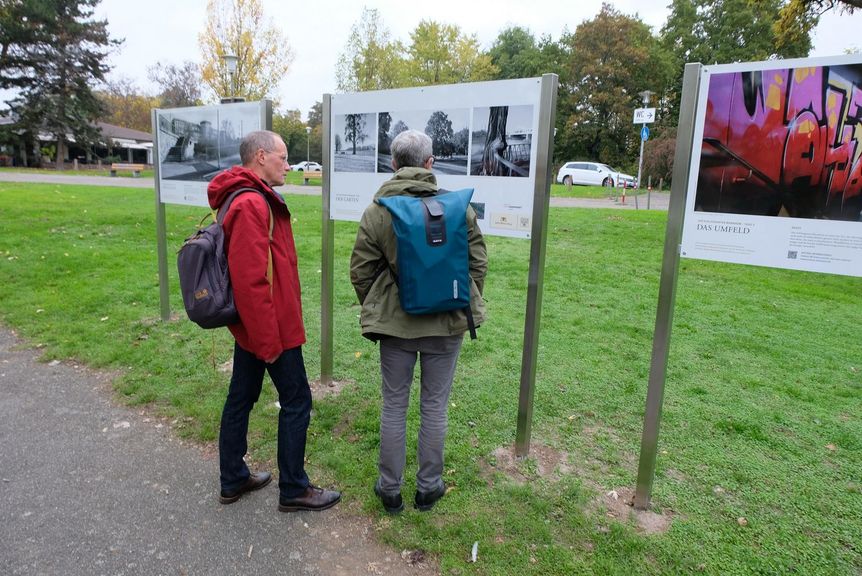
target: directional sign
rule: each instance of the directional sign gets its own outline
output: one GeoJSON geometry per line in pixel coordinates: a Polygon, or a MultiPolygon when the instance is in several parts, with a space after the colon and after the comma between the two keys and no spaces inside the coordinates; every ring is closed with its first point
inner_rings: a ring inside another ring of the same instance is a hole
{"type": "Polygon", "coordinates": [[[655,108],[640,108],[634,110],[634,118],[633,123],[638,124],[653,123],[655,120],[655,108]]]}
{"type": "Polygon", "coordinates": [[[649,135],[649,129],[645,124],[642,128],[641,133],[641,137],[642,141],[646,141],[648,139],[649,135]]]}

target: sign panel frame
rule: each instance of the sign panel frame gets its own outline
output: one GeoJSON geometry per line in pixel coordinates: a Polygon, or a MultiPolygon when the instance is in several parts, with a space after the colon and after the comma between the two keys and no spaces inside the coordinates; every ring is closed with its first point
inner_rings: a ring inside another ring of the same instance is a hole
{"type": "Polygon", "coordinates": [[[272,124],[272,103],[268,100],[230,103],[216,105],[153,110],[153,131],[157,169],[157,192],[160,203],[209,207],[206,191],[209,182],[218,172],[241,163],[239,157],[239,143],[245,135],[253,131],[269,129],[272,124]]]}
{"type": "Polygon", "coordinates": [[[759,62],[702,67],[695,123],[694,148],[691,160],[681,251],[681,257],[862,277],[862,100],[862,58],[859,54],[839,57],[759,62]]]}
{"type": "Polygon", "coordinates": [[[330,214],[333,220],[358,221],[380,185],[392,176],[388,144],[397,132],[405,127],[427,132],[441,131],[442,136],[435,138],[435,161],[433,169],[440,187],[448,189],[474,188],[473,202],[483,234],[530,239],[532,233],[533,199],[537,170],[539,116],[542,78],[530,78],[331,95],[332,117],[329,152],[333,164],[326,168],[331,184],[330,214]],[[503,156],[494,153],[503,149],[503,156]]]}

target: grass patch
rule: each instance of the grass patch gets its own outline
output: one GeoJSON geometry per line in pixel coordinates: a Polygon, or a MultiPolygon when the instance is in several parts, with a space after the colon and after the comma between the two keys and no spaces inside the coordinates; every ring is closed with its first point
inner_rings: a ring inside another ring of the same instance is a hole
{"type": "MultiPolygon", "coordinates": [[[[110,163],[105,163],[102,168],[96,168],[98,167],[61,170],[46,168],[6,167],[0,168],[0,172],[28,173],[41,174],[54,174],[67,176],[110,176],[110,163]]],[[[155,171],[151,168],[147,168],[142,170],[139,177],[144,178],[153,178],[155,171]]],[[[121,170],[117,172],[117,177],[134,177],[133,172],[126,170],[121,170]]]]}
{"type": "MultiPolygon", "coordinates": [[[[304,185],[304,172],[294,171],[291,170],[285,174],[285,184],[298,185],[304,185]]],[[[309,186],[322,186],[322,178],[309,178],[309,186]]]]}
{"type": "MultiPolygon", "coordinates": [[[[580,198],[600,198],[618,197],[622,195],[624,190],[621,188],[610,188],[599,186],[583,186],[575,185],[568,187],[562,184],[551,184],[551,197],[557,197],[580,198]]],[[[642,195],[646,195],[647,190],[635,189],[625,189],[626,196],[642,195]]]]}
{"type": "MultiPolygon", "coordinates": [[[[655,211],[551,209],[533,428],[533,458],[519,464],[515,479],[498,460],[499,450],[514,443],[529,249],[526,241],[489,237],[490,271],[485,287],[490,321],[479,330],[479,340],[464,345],[451,400],[445,481],[454,488],[432,513],[386,517],[371,492],[375,474],[380,393],[377,348],[359,336],[356,299],[348,280],[348,260],[357,225],[336,223],[335,296],[335,377],[348,382],[339,396],[316,401],[308,446],[309,470],[314,479],[339,485],[347,501],[375,518],[378,535],[397,549],[421,549],[438,556],[444,574],[767,574],[854,575],[862,572],[862,478],[862,345],[858,324],[862,279],[687,260],[682,261],[653,497],[654,510],[673,519],[669,531],[648,535],[607,506],[606,492],[634,486],[648,374],[666,213],[655,211]],[[536,457],[542,453],[565,455],[551,473],[536,457]],[[473,541],[479,541],[479,563],[466,563],[473,541]]],[[[160,323],[152,190],[0,182],[0,320],[43,349],[45,359],[70,358],[124,373],[116,388],[127,403],[148,404],[166,414],[190,418],[181,432],[198,440],[214,440],[229,376],[215,368],[230,359],[231,340],[227,330],[203,331],[184,319],[160,323]]],[[[309,341],[304,350],[310,376],[319,374],[320,198],[291,195],[309,341]]],[[[272,461],[275,453],[275,394],[267,385],[251,420],[250,449],[256,459],[272,461]]],[[[167,206],[170,258],[199,220],[204,209],[167,206]]],[[[415,394],[409,409],[406,498],[413,498],[418,409],[415,394]]],[[[172,264],[171,306],[183,314],[172,264]]]]}

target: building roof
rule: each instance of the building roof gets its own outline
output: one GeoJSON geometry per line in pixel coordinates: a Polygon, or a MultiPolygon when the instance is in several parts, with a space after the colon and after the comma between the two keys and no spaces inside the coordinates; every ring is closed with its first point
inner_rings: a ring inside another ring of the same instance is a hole
{"type": "Polygon", "coordinates": [[[96,126],[101,130],[103,136],[114,139],[133,140],[140,143],[153,141],[152,135],[149,133],[101,122],[96,122],[96,126]]]}

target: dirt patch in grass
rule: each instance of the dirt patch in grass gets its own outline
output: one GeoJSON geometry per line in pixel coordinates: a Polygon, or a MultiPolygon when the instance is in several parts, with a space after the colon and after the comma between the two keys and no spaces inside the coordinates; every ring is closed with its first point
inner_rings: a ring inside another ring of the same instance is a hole
{"type": "Polygon", "coordinates": [[[586,475],[578,473],[577,469],[569,463],[569,453],[542,444],[532,443],[527,458],[519,458],[515,456],[514,446],[505,446],[498,448],[480,463],[481,476],[487,481],[489,486],[493,486],[498,474],[502,474],[512,482],[520,485],[540,479],[552,482],[560,481],[564,475],[577,474],[583,480],[585,485],[596,491],[597,495],[590,504],[587,511],[598,515],[602,510],[605,517],[625,523],[632,522],[641,534],[662,534],[670,528],[674,515],[671,511],[667,510],[660,513],[650,510],[636,510],[633,505],[634,499],[634,490],[629,487],[620,487],[609,490],[588,479],[586,475]]]}
{"type": "Polygon", "coordinates": [[[353,384],[354,380],[331,380],[328,384],[324,384],[318,379],[314,379],[309,382],[311,388],[313,399],[318,400],[330,396],[338,396],[346,386],[353,384]]]}
{"type": "Polygon", "coordinates": [[[601,494],[594,501],[594,505],[598,508],[604,508],[606,517],[626,523],[630,521],[634,523],[639,533],[647,534],[661,534],[669,531],[674,515],[668,511],[660,513],[649,510],[636,510],[633,505],[635,493],[631,487],[620,487],[601,494]]]}
{"type": "Polygon", "coordinates": [[[517,484],[523,484],[541,478],[552,481],[558,480],[564,475],[572,472],[572,468],[568,463],[568,453],[544,445],[532,443],[527,458],[516,458],[514,446],[505,446],[498,448],[488,457],[482,460],[480,464],[481,473],[489,485],[493,485],[495,473],[501,473],[517,484]]]}

